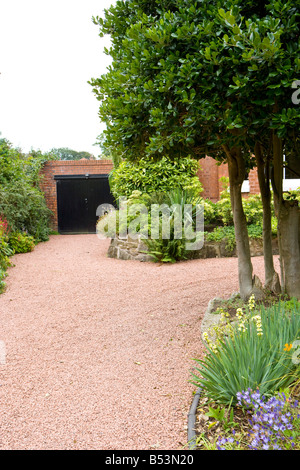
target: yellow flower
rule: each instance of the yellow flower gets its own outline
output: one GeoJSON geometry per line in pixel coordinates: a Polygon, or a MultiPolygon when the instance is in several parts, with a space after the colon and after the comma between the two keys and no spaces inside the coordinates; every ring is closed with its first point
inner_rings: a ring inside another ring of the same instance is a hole
{"type": "Polygon", "coordinates": [[[242,308],[237,308],[236,312],[236,316],[241,320],[244,314],[243,315],[243,311],[242,308]]]}
{"type": "Polygon", "coordinates": [[[255,297],[253,293],[249,299],[248,304],[248,306],[249,310],[253,310],[255,306],[255,297]]]}
{"type": "Polygon", "coordinates": [[[284,349],[284,351],[290,351],[291,350],[293,345],[291,344],[286,343],[284,349]]]}

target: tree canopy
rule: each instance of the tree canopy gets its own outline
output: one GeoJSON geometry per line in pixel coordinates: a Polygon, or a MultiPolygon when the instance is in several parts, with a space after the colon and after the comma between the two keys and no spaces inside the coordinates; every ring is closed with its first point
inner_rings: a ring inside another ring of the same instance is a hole
{"type": "Polygon", "coordinates": [[[293,2],[215,1],[196,2],[191,0],[141,2],[132,0],[117,3],[108,10],[104,19],[97,17],[93,21],[100,25],[100,34],[111,34],[112,48],[106,52],[112,56],[113,62],[106,75],[90,81],[100,102],[99,116],[106,124],[105,145],[115,152],[116,147],[126,159],[139,159],[144,153],[148,155],[167,154],[190,154],[200,157],[208,154],[217,158],[221,154],[224,158],[220,143],[233,139],[231,130],[243,129],[235,135],[235,142],[238,137],[246,151],[254,146],[257,130],[261,135],[262,124],[278,129],[279,135],[286,135],[299,124],[299,112],[291,102],[291,87],[299,69],[299,31],[297,10],[293,2]],[[278,111],[274,112],[275,96],[278,102],[278,111]],[[270,107],[274,114],[270,116],[270,107]]]}
{"type": "Polygon", "coordinates": [[[95,159],[95,156],[88,152],[84,151],[76,151],[65,147],[61,148],[55,148],[51,149],[51,153],[56,156],[57,160],[79,160],[84,158],[87,159],[95,159]]]}
{"type": "MultiPolygon", "coordinates": [[[[263,2],[249,0],[201,1],[190,0],[146,1],[127,0],[118,2],[107,10],[104,19],[95,16],[94,23],[100,25],[100,36],[107,34],[111,35],[112,46],[106,52],[114,59],[106,74],[90,81],[100,105],[99,116],[105,122],[104,145],[112,152],[118,152],[123,159],[135,161],[145,156],[159,159],[163,156],[174,158],[190,155],[197,159],[209,155],[229,165],[230,185],[239,257],[241,261],[241,284],[246,285],[245,293],[251,291],[252,271],[240,191],[247,170],[260,162],[263,173],[270,174],[276,201],[281,246],[287,245],[286,235],[282,235],[282,217],[285,211],[291,214],[292,204],[287,204],[283,197],[282,182],[284,155],[299,155],[299,137],[297,132],[300,122],[299,106],[292,100],[293,86],[298,77],[300,67],[299,50],[299,10],[293,1],[272,0],[263,2]]],[[[299,235],[293,238],[293,259],[300,264],[300,244],[299,235]]],[[[295,208],[292,219],[295,234],[299,232],[299,206],[293,202],[295,208]]],[[[286,267],[290,264],[282,249],[281,258],[286,267]]],[[[300,296],[299,288],[288,288],[289,292],[300,296]]],[[[283,277],[292,277],[287,268],[283,277]]],[[[294,285],[300,282],[297,276],[294,285]]]]}

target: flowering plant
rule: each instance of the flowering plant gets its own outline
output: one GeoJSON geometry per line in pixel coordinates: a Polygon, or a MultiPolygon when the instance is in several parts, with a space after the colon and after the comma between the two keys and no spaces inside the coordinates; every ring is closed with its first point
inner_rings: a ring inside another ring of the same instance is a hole
{"type": "Polygon", "coordinates": [[[0,237],[6,237],[8,236],[10,231],[10,227],[5,217],[1,215],[0,216],[0,237]]]}
{"type": "Polygon", "coordinates": [[[208,352],[203,359],[195,359],[198,365],[193,374],[192,384],[202,388],[209,399],[221,404],[235,404],[237,391],[259,388],[263,394],[270,395],[282,388],[287,387],[299,377],[299,360],[293,360],[293,349],[285,346],[298,343],[297,339],[300,329],[300,306],[295,303],[293,308],[286,309],[283,302],[266,309],[262,307],[255,315],[251,313],[247,320],[242,311],[238,312],[240,318],[235,322],[231,322],[231,330],[230,334],[217,337],[214,348],[210,343],[206,343],[208,352]],[[244,328],[240,328],[243,321],[244,328]]]}
{"type": "MultiPolygon", "coordinates": [[[[261,395],[259,389],[254,391],[249,388],[245,391],[239,392],[237,394],[238,405],[246,407],[250,416],[249,423],[250,427],[248,448],[252,450],[282,450],[281,445],[284,445],[285,449],[292,449],[295,445],[292,433],[293,429],[293,423],[300,418],[298,404],[297,400],[292,401],[282,392],[268,398],[261,395]]],[[[218,450],[226,450],[227,444],[239,446],[240,442],[232,437],[227,438],[219,438],[216,445],[218,450]]]]}

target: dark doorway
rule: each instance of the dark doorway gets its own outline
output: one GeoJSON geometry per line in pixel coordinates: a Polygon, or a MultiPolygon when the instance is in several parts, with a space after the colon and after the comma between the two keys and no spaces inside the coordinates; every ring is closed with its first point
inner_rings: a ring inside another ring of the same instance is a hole
{"type": "Polygon", "coordinates": [[[115,206],[113,197],[110,191],[108,179],[108,175],[67,175],[63,176],[55,176],[57,187],[58,230],[60,234],[81,233],[96,233],[96,226],[98,215],[96,214],[98,206],[102,204],[110,204],[115,206]]]}

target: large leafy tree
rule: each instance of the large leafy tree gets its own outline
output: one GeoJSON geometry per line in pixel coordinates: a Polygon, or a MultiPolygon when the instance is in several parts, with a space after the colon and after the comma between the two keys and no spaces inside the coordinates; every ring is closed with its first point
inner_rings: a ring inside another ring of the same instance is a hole
{"type": "Polygon", "coordinates": [[[300,297],[300,214],[298,201],[294,199],[287,199],[283,192],[283,174],[284,158],[289,162],[300,160],[299,145],[300,108],[292,102],[292,86],[295,81],[300,68],[299,49],[299,11],[293,2],[269,1],[266,5],[266,13],[261,17],[243,18],[234,7],[230,11],[218,10],[228,28],[228,33],[223,36],[226,52],[238,50],[238,60],[231,86],[235,100],[232,107],[239,101],[247,112],[240,116],[240,126],[248,135],[248,143],[255,156],[264,208],[264,233],[266,280],[270,284],[274,275],[274,269],[271,251],[271,239],[270,178],[272,182],[276,214],[278,218],[278,234],[280,253],[282,289],[292,296],[300,297]]]}
{"type": "MultiPolygon", "coordinates": [[[[100,25],[100,35],[111,34],[112,44],[109,53],[114,60],[106,75],[90,81],[101,104],[99,114],[101,119],[106,122],[105,145],[114,152],[118,151],[123,158],[134,161],[147,154],[155,159],[165,155],[173,158],[190,154],[197,158],[209,155],[228,163],[232,206],[239,262],[240,293],[245,299],[255,290],[246,222],[242,204],[241,187],[247,170],[258,163],[265,210],[265,231],[266,277],[269,283],[275,274],[270,247],[268,208],[270,203],[269,182],[266,177],[268,167],[273,170],[274,189],[281,188],[278,195],[278,218],[284,206],[280,176],[283,166],[284,139],[294,130],[299,116],[286,100],[287,90],[299,64],[297,60],[297,13],[290,2],[284,5],[279,1],[262,2],[234,0],[224,1],[202,1],[182,0],[145,2],[130,0],[123,2],[119,1],[106,12],[105,19],[95,17],[94,22],[100,25]]],[[[289,294],[300,296],[300,292],[285,283],[289,294]]],[[[285,262],[284,277],[290,277],[285,262]]]]}
{"type": "Polygon", "coordinates": [[[85,151],[76,151],[65,147],[61,148],[53,148],[51,151],[52,154],[56,156],[57,159],[62,160],[79,160],[84,158],[87,159],[95,159],[95,156],[85,151]]]}

